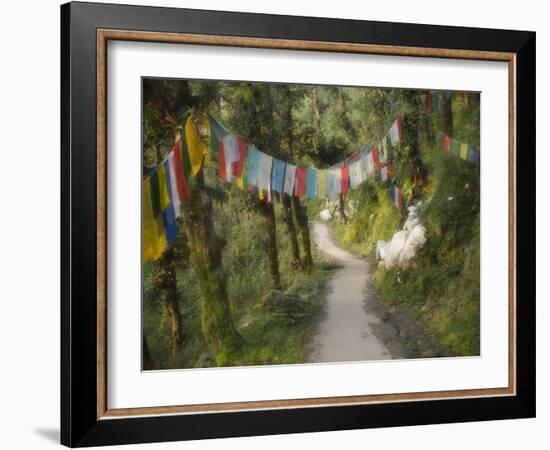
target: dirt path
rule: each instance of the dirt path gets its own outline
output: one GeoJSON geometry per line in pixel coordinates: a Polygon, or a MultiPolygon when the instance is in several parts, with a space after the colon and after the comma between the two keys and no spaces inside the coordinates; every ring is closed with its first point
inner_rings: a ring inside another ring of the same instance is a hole
{"type": "MultiPolygon", "coordinates": [[[[372,289],[369,262],[356,257],[337,246],[333,241],[327,225],[323,223],[313,223],[313,229],[314,239],[320,250],[329,256],[339,261],[344,267],[337,270],[329,283],[329,293],[327,297],[326,316],[320,327],[314,342],[313,350],[310,356],[310,362],[327,362],[389,359],[402,357],[394,347],[391,352],[387,345],[375,335],[375,328],[381,326],[382,320],[377,316],[366,311],[364,300],[366,294],[369,302],[368,294],[372,289]]],[[[386,336],[384,340],[395,341],[396,336],[386,336]]]]}

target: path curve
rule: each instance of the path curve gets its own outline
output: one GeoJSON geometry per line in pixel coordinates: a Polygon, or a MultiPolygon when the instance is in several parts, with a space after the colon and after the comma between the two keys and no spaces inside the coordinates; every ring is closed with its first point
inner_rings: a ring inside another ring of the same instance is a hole
{"type": "Polygon", "coordinates": [[[381,323],[380,317],[367,313],[364,307],[365,289],[369,280],[370,267],[368,262],[353,255],[337,246],[330,235],[329,228],[325,223],[316,222],[312,224],[315,242],[321,251],[340,262],[343,266],[335,272],[329,283],[329,292],[327,296],[326,315],[314,340],[313,350],[310,356],[310,362],[326,362],[391,359],[390,350],[373,333],[372,326],[381,323]]]}

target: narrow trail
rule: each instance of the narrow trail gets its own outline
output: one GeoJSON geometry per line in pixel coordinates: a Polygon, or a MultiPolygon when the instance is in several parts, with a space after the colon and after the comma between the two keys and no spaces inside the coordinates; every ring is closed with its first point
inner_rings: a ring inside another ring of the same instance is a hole
{"type": "Polygon", "coordinates": [[[374,335],[373,327],[381,323],[381,319],[375,315],[367,313],[364,304],[365,294],[368,302],[368,291],[367,286],[370,281],[370,267],[368,262],[354,256],[336,245],[332,239],[328,226],[324,223],[313,223],[313,232],[315,241],[321,251],[340,262],[344,266],[337,270],[329,283],[329,292],[327,296],[326,316],[320,325],[318,333],[314,341],[313,350],[310,356],[310,362],[325,362],[371,360],[392,359],[392,355],[386,345],[374,335]]]}

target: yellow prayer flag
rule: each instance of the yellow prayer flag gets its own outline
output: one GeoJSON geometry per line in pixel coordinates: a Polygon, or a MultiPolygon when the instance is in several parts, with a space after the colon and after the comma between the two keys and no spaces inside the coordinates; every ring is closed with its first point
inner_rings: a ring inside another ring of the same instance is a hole
{"type": "Polygon", "coordinates": [[[461,143],[459,153],[461,158],[465,160],[469,159],[468,158],[468,144],[464,143],[461,143]]]}
{"type": "Polygon", "coordinates": [[[317,194],[318,199],[322,199],[326,198],[327,186],[326,170],[322,169],[318,169],[318,179],[317,194]]]}
{"type": "Polygon", "coordinates": [[[163,212],[169,204],[170,200],[166,179],[166,174],[165,165],[163,164],[159,167],[158,172],[159,193],[160,201],[160,208],[163,212]]]}
{"type": "Polygon", "coordinates": [[[153,213],[151,201],[150,178],[147,178],[143,184],[142,195],[142,207],[143,233],[142,237],[143,241],[143,251],[142,256],[144,262],[150,259],[158,259],[166,247],[166,239],[163,231],[162,214],[158,215],[157,219],[153,219],[153,213]]]}
{"type": "Polygon", "coordinates": [[[193,176],[196,176],[200,170],[205,153],[207,153],[207,149],[201,140],[194,123],[191,117],[189,117],[185,129],[187,145],[192,172],[193,176]]]}

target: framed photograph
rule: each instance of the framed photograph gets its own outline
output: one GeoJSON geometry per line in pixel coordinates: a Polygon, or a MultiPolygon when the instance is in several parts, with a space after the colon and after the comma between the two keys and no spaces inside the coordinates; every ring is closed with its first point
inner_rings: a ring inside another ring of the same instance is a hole
{"type": "Polygon", "coordinates": [[[70,447],[535,417],[535,33],[531,32],[71,2],[61,6],[62,112],[61,442],[70,447]]]}

